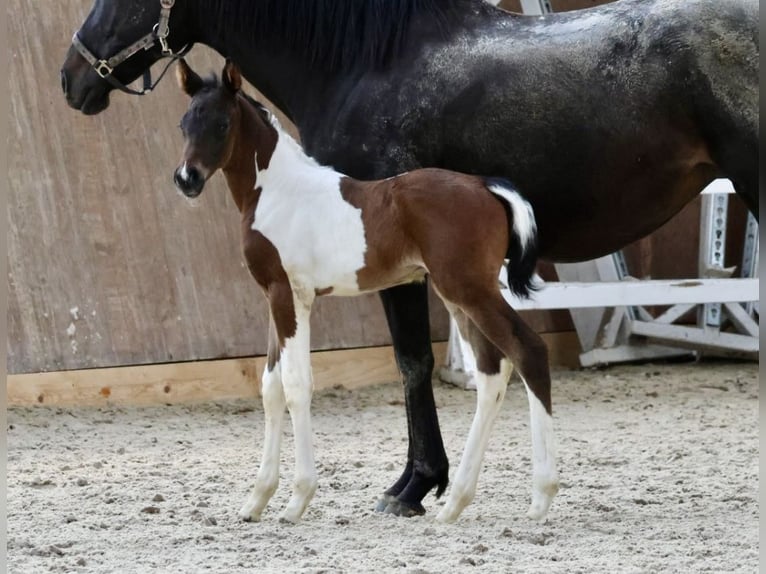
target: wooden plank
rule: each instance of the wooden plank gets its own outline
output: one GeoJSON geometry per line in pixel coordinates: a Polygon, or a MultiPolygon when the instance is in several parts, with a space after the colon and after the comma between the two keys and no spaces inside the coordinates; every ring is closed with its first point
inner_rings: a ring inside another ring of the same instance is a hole
{"type": "MultiPolygon", "coordinates": [[[[7,397],[9,405],[36,405],[85,406],[170,404],[258,397],[260,386],[260,378],[265,365],[265,357],[246,358],[106,368],[12,375],[7,378],[7,397]]],[[[312,352],[315,389],[329,388],[338,385],[351,389],[398,380],[399,376],[391,346],[358,349],[312,352]]],[[[446,343],[435,343],[433,349],[437,361],[444,361],[446,343]]]]}
{"type": "Polygon", "coordinates": [[[668,309],[653,320],[657,323],[661,323],[670,324],[675,322],[695,307],[695,304],[678,304],[668,309]]]}
{"type": "Polygon", "coordinates": [[[634,335],[643,336],[653,341],[668,345],[731,355],[747,358],[756,358],[759,351],[759,338],[750,336],[676,325],[657,324],[634,320],[631,324],[631,331],[634,335]]]}
{"type": "Polygon", "coordinates": [[[737,302],[756,301],[759,297],[759,280],[754,278],[740,279],[703,279],[681,280],[625,281],[596,283],[548,283],[529,300],[519,300],[509,294],[505,297],[515,309],[556,309],[563,308],[576,309],[594,307],[617,307],[629,305],[671,305],[684,303],[727,302],[737,302]]]}
{"type": "Polygon", "coordinates": [[[609,348],[594,348],[580,355],[580,364],[584,367],[588,367],[616,363],[653,360],[659,360],[693,355],[692,351],[659,345],[635,343],[631,340],[631,344],[620,345],[609,348]]]}
{"type": "MultiPolygon", "coordinates": [[[[265,357],[231,359],[105,368],[13,375],[7,377],[7,400],[9,406],[92,406],[173,404],[251,398],[258,396],[265,357]]],[[[315,390],[339,386],[349,389],[401,380],[391,346],[312,352],[315,390]]],[[[579,344],[575,332],[565,332],[542,335],[549,347],[549,358],[553,366],[576,366],[579,344]]],[[[447,342],[433,343],[433,348],[436,365],[445,363],[447,342]]]]}
{"type": "Polygon", "coordinates": [[[759,338],[759,324],[753,320],[753,319],[739,303],[725,303],[724,308],[730,320],[739,331],[752,337],[759,338]]]}

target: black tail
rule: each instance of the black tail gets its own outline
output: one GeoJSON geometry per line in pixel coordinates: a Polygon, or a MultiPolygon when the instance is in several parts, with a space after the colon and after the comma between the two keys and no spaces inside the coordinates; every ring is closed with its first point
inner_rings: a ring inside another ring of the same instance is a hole
{"type": "Polygon", "coordinates": [[[487,187],[505,208],[509,229],[509,245],[506,255],[508,262],[506,266],[508,277],[508,287],[515,295],[521,298],[529,298],[532,292],[540,288],[532,282],[538,257],[537,242],[537,230],[533,212],[531,207],[515,189],[512,183],[507,180],[499,178],[485,178],[485,183],[487,187]]]}

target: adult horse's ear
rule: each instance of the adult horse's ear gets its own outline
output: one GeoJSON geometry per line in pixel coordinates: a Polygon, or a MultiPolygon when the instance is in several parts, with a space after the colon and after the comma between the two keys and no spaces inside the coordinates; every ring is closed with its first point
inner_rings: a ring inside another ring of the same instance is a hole
{"type": "Polygon", "coordinates": [[[202,78],[192,70],[183,58],[180,58],[176,67],[176,76],[178,83],[182,90],[190,96],[194,96],[194,94],[202,88],[203,84],[202,78]]]}
{"type": "Polygon", "coordinates": [[[227,59],[223,71],[222,76],[224,85],[230,90],[235,93],[240,90],[242,82],[241,73],[238,66],[231,60],[227,59]]]}

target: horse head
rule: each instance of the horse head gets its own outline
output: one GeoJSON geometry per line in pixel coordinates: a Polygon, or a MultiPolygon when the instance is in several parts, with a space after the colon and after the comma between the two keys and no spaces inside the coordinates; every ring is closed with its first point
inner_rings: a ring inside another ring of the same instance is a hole
{"type": "Polygon", "coordinates": [[[176,69],[176,75],[179,86],[191,99],[189,106],[180,123],[185,143],[182,159],[174,174],[175,185],[186,197],[196,197],[201,193],[205,183],[217,170],[225,168],[229,162],[234,151],[240,128],[241,111],[237,96],[241,87],[241,75],[238,67],[228,60],[222,73],[220,82],[214,77],[203,79],[191,69],[185,61],[181,58],[176,69]]]}
{"type": "Polygon", "coordinates": [[[96,114],[109,107],[109,93],[114,89],[119,89],[128,93],[142,95],[153,88],[149,74],[150,66],[164,57],[177,58],[183,55],[190,47],[188,31],[182,10],[178,7],[174,8],[175,0],[97,0],[80,28],[75,34],[60,73],[62,89],[70,106],[88,115],[96,114]],[[126,86],[144,74],[144,87],[141,92],[126,86]]]}

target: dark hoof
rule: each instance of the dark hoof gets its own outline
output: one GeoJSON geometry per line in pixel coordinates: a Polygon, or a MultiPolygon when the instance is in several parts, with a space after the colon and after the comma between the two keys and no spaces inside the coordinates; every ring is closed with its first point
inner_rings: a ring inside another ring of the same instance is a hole
{"type": "Polygon", "coordinates": [[[388,504],[383,511],[386,514],[392,514],[396,516],[406,517],[407,518],[415,516],[421,516],[426,513],[425,508],[419,503],[413,506],[395,499],[388,503],[388,504]]]}

